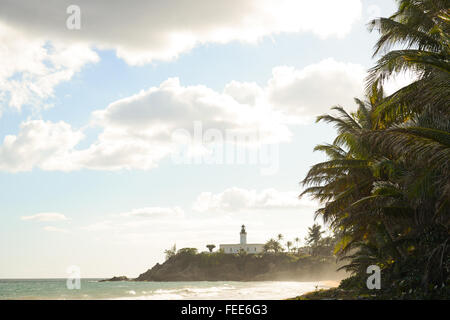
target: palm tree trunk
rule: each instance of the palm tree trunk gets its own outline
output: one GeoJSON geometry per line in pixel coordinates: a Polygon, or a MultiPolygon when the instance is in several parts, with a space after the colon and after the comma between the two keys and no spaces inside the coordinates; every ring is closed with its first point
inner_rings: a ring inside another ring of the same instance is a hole
{"type": "Polygon", "coordinates": [[[400,248],[395,244],[395,233],[391,226],[390,225],[386,220],[387,219],[383,219],[383,225],[385,229],[387,236],[388,234],[389,241],[392,246],[397,254],[397,256],[403,260],[405,260],[407,257],[406,253],[400,248]]]}

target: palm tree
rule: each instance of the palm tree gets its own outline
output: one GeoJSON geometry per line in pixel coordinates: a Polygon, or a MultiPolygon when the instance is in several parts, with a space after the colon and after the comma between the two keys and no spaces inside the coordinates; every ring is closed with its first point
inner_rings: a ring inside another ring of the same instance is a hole
{"type": "Polygon", "coordinates": [[[294,240],[296,244],[296,249],[298,252],[299,248],[299,244],[300,240],[299,237],[296,237],[294,240]]]}
{"type": "Polygon", "coordinates": [[[175,244],[169,249],[167,249],[164,251],[166,260],[168,260],[172,257],[176,255],[177,251],[176,248],[176,244],[175,244]]]}
{"type": "MultiPolygon", "coordinates": [[[[304,185],[309,186],[302,194],[309,194],[324,203],[324,207],[320,208],[316,213],[316,217],[320,216],[335,230],[341,230],[343,235],[337,249],[341,255],[341,259],[345,259],[348,253],[361,246],[361,242],[375,243],[384,238],[383,247],[392,254],[386,256],[385,264],[393,259],[401,259],[405,256],[404,248],[399,245],[399,235],[406,233],[407,225],[400,227],[393,215],[398,214],[399,208],[403,208],[403,213],[408,212],[409,208],[401,201],[403,197],[397,197],[396,201],[390,201],[390,208],[384,204],[388,196],[396,195],[386,173],[396,174],[400,169],[399,165],[379,152],[376,146],[372,143],[368,143],[367,135],[376,132],[382,128],[379,122],[375,121],[377,107],[384,97],[382,86],[375,84],[372,89],[371,95],[364,101],[355,98],[359,110],[349,115],[342,107],[333,107],[339,116],[326,115],[318,117],[318,121],[324,121],[335,124],[338,134],[333,144],[319,145],[315,149],[326,153],[330,160],[317,164],[312,167],[303,181],[304,185]],[[396,208],[394,214],[392,208],[396,208]]],[[[310,229],[310,235],[307,239],[307,243],[317,246],[317,234],[318,225],[310,229]]]]}
{"type": "Polygon", "coordinates": [[[449,56],[450,52],[449,41],[449,29],[450,31],[448,4],[448,0],[400,0],[398,11],[388,18],[380,18],[373,20],[370,24],[370,29],[379,31],[381,36],[375,47],[374,56],[384,53],[379,59],[374,67],[370,70],[367,83],[369,90],[376,81],[382,84],[396,74],[403,72],[412,72],[417,79],[413,83],[402,88],[387,98],[377,109],[378,121],[383,121],[387,123],[400,123],[407,119],[410,115],[420,113],[426,108],[438,109],[448,113],[448,105],[450,93],[449,75],[450,69],[449,56]],[[403,47],[396,50],[388,51],[394,46],[403,47]]]}
{"type": "Polygon", "coordinates": [[[208,248],[208,249],[211,254],[216,246],[213,244],[209,244],[205,246],[208,248]]]}
{"type": "MultiPolygon", "coordinates": [[[[372,172],[371,159],[373,152],[370,145],[366,144],[362,137],[363,133],[378,127],[374,120],[374,112],[377,104],[383,97],[383,90],[374,86],[371,94],[365,101],[354,99],[358,106],[357,112],[349,114],[340,106],[331,108],[339,115],[325,115],[318,117],[317,121],[324,121],[335,124],[338,134],[332,144],[319,145],[313,150],[325,152],[330,160],[314,165],[310,170],[302,183],[308,187],[302,194],[309,194],[326,205],[315,212],[317,217],[321,215],[325,223],[329,223],[332,229],[342,228],[350,233],[355,241],[369,231],[369,227],[374,218],[366,210],[350,206],[363,197],[370,196],[372,187],[375,180],[372,172]],[[355,228],[355,223],[359,221],[364,218],[365,224],[358,224],[355,228]]],[[[342,246],[344,252],[347,246],[342,246]]]]}
{"type": "Polygon", "coordinates": [[[312,225],[314,226],[308,228],[308,233],[309,231],[307,238],[305,239],[308,244],[313,246],[317,246],[322,238],[322,234],[325,232],[321,230],[321,226],[317,224],[312,225]]]}
{"type": "Polygon", "coordinates": [[[278,236],[277,237],[279,241],[283,240],[284,236],[282,234],[278,234],[278,236]]]}
{"type": "Polygon", "coordinates": [[[264,246],[263,248],[264,252],[269,253],[277,253],[283,251],[283,249],[278,240],[270,239],[264,246]]]}
{"type": "Polygon", "coordinates": [[[333,107],[338,115],[322,115],[317,120],[334,124],[337,129],[337,136],[331,144],[318,145],[315,149],[326,153],[328,160],[313,166],[303,181],[307,188],[302,194],[309,194],[322,202],[322,207],[315,212],[339,235],[340,240],[335,249],[341,258],[351,261],[345,268],[363,278],[365,267],[370,264],[377,264],[383,268],[384,279],[390,279],[389,288],[401,282],[413,291],[422,290],[424,295],[430,294],[429,287],[441,287],[449,284],[450,254],[450,85],[449,15],[448,1],[440,0],[399,0],[399,9],[392,17],[376,19],[371,24],[371,28],[380,30],[381,36],[375,48],[375,55],[383,54],[369,72],[366,97],[364,101],[355,98],[359,110],[349,114],[341,107],[333,107]],[[383,84],[397,73],[406,71],[414,73],[415,81],[389,96],[384,97],[383,84]],[[395,46],[396,50],[388,51],[395,46]]]}
{"type": "Polygon", "coordinates": [[[406,241],[413,246],[417,256],[422,256],[425,267],[422,284],[426,288],[427,283],[443,282],[445,265],[443,257],[448,256],[450,239],[449,234],[450,178],[450,90],[449,2],[444,0],[399,1],[399,9],[392,17],[378,19],[372,22],[372,26],[378,25],[381,36],[376,46],[375,55],[388,50],[394,45],[402,48],[385,53],[371,70],[368,79],[369,85],[375,81],[382,82],[390,79],[395,73],[403,71],[413,72],[417,80],[385,99],[377,108],[378,121],[383,121],[387,130],[371,132],[366,135],[368,142],[378,148],[381,153],[390,155],[402,169],[401,173],[390,177],[390,184],[382,186],[371,201],[378,201],[383,198],[401,207],[394,211],[398,214],[409,214],[410,220],[407,226],[412,230],[398,240],[406,241]],[[435,240],[418,244],[410,239],[431,239],[435,240]],[[405,210],[405,201],[409,206],[405,210]],[[432,274],[440,275],[433,278],[432,274]]]}
{"type": "Polygon", "coordinates": [[[286,245],[288,250],[289,253],[290,251],[290,247],[292,246],[292,242],[291,241],[287,241],[286,245]]]}

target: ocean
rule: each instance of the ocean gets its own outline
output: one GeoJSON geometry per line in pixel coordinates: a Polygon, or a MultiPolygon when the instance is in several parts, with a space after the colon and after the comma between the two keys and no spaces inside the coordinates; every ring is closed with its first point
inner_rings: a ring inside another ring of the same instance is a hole
{"type": "Polygon", "coordinates": [[[216,282],[199,281],[195,282],[99,282],[99,279],[82,279],[80,283],[80,289],[67,290],[66,279],[2,279],[0,283],[0,300],[11,299],[72,299],[79,300],[90,299],[95,300],[102,299],[122,299],[175,300],[191,299],[198,300],[276,300],[294,297],[319,288],[328,288],[333,285],[332,282],[291,282],[277,281],[243,282],[224,281],[216,282]]]}

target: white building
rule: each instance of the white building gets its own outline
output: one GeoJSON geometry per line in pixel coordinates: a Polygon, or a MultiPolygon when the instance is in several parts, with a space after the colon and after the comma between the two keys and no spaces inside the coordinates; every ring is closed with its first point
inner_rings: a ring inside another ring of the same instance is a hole
{"type": "Polygon", "coordinates": [[[240,243],[238,244],[220,244],[219,248],[224,251],[224,253],[230,254],[234,254],[239,252],[241,249],[249,254],[261,253],[263,250],[264,244],[247,244],[247,234],[245,229],[245,225],[242,225],[241,231],[240,234],[240,243]]]}

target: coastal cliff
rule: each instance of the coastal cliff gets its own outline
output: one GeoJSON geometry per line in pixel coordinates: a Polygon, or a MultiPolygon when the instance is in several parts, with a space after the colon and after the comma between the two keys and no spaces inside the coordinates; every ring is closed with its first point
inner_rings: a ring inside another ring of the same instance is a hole
{"type": "Polygon", "coordinates": [[[285,253],[252,255],[226,254],[221,252],[209,253],[193,253],[185,252],[174,255],[162,264],[157,263],[154,267],[148,270],[137,277],[134,281],[268,281],[272,280],[283,281],[316,281],[325,279],[334,280],[338,280],[343,278],[346,274],[336,272],[337,266],[334,257],[328,256],[298,256],[285,253]]]}

